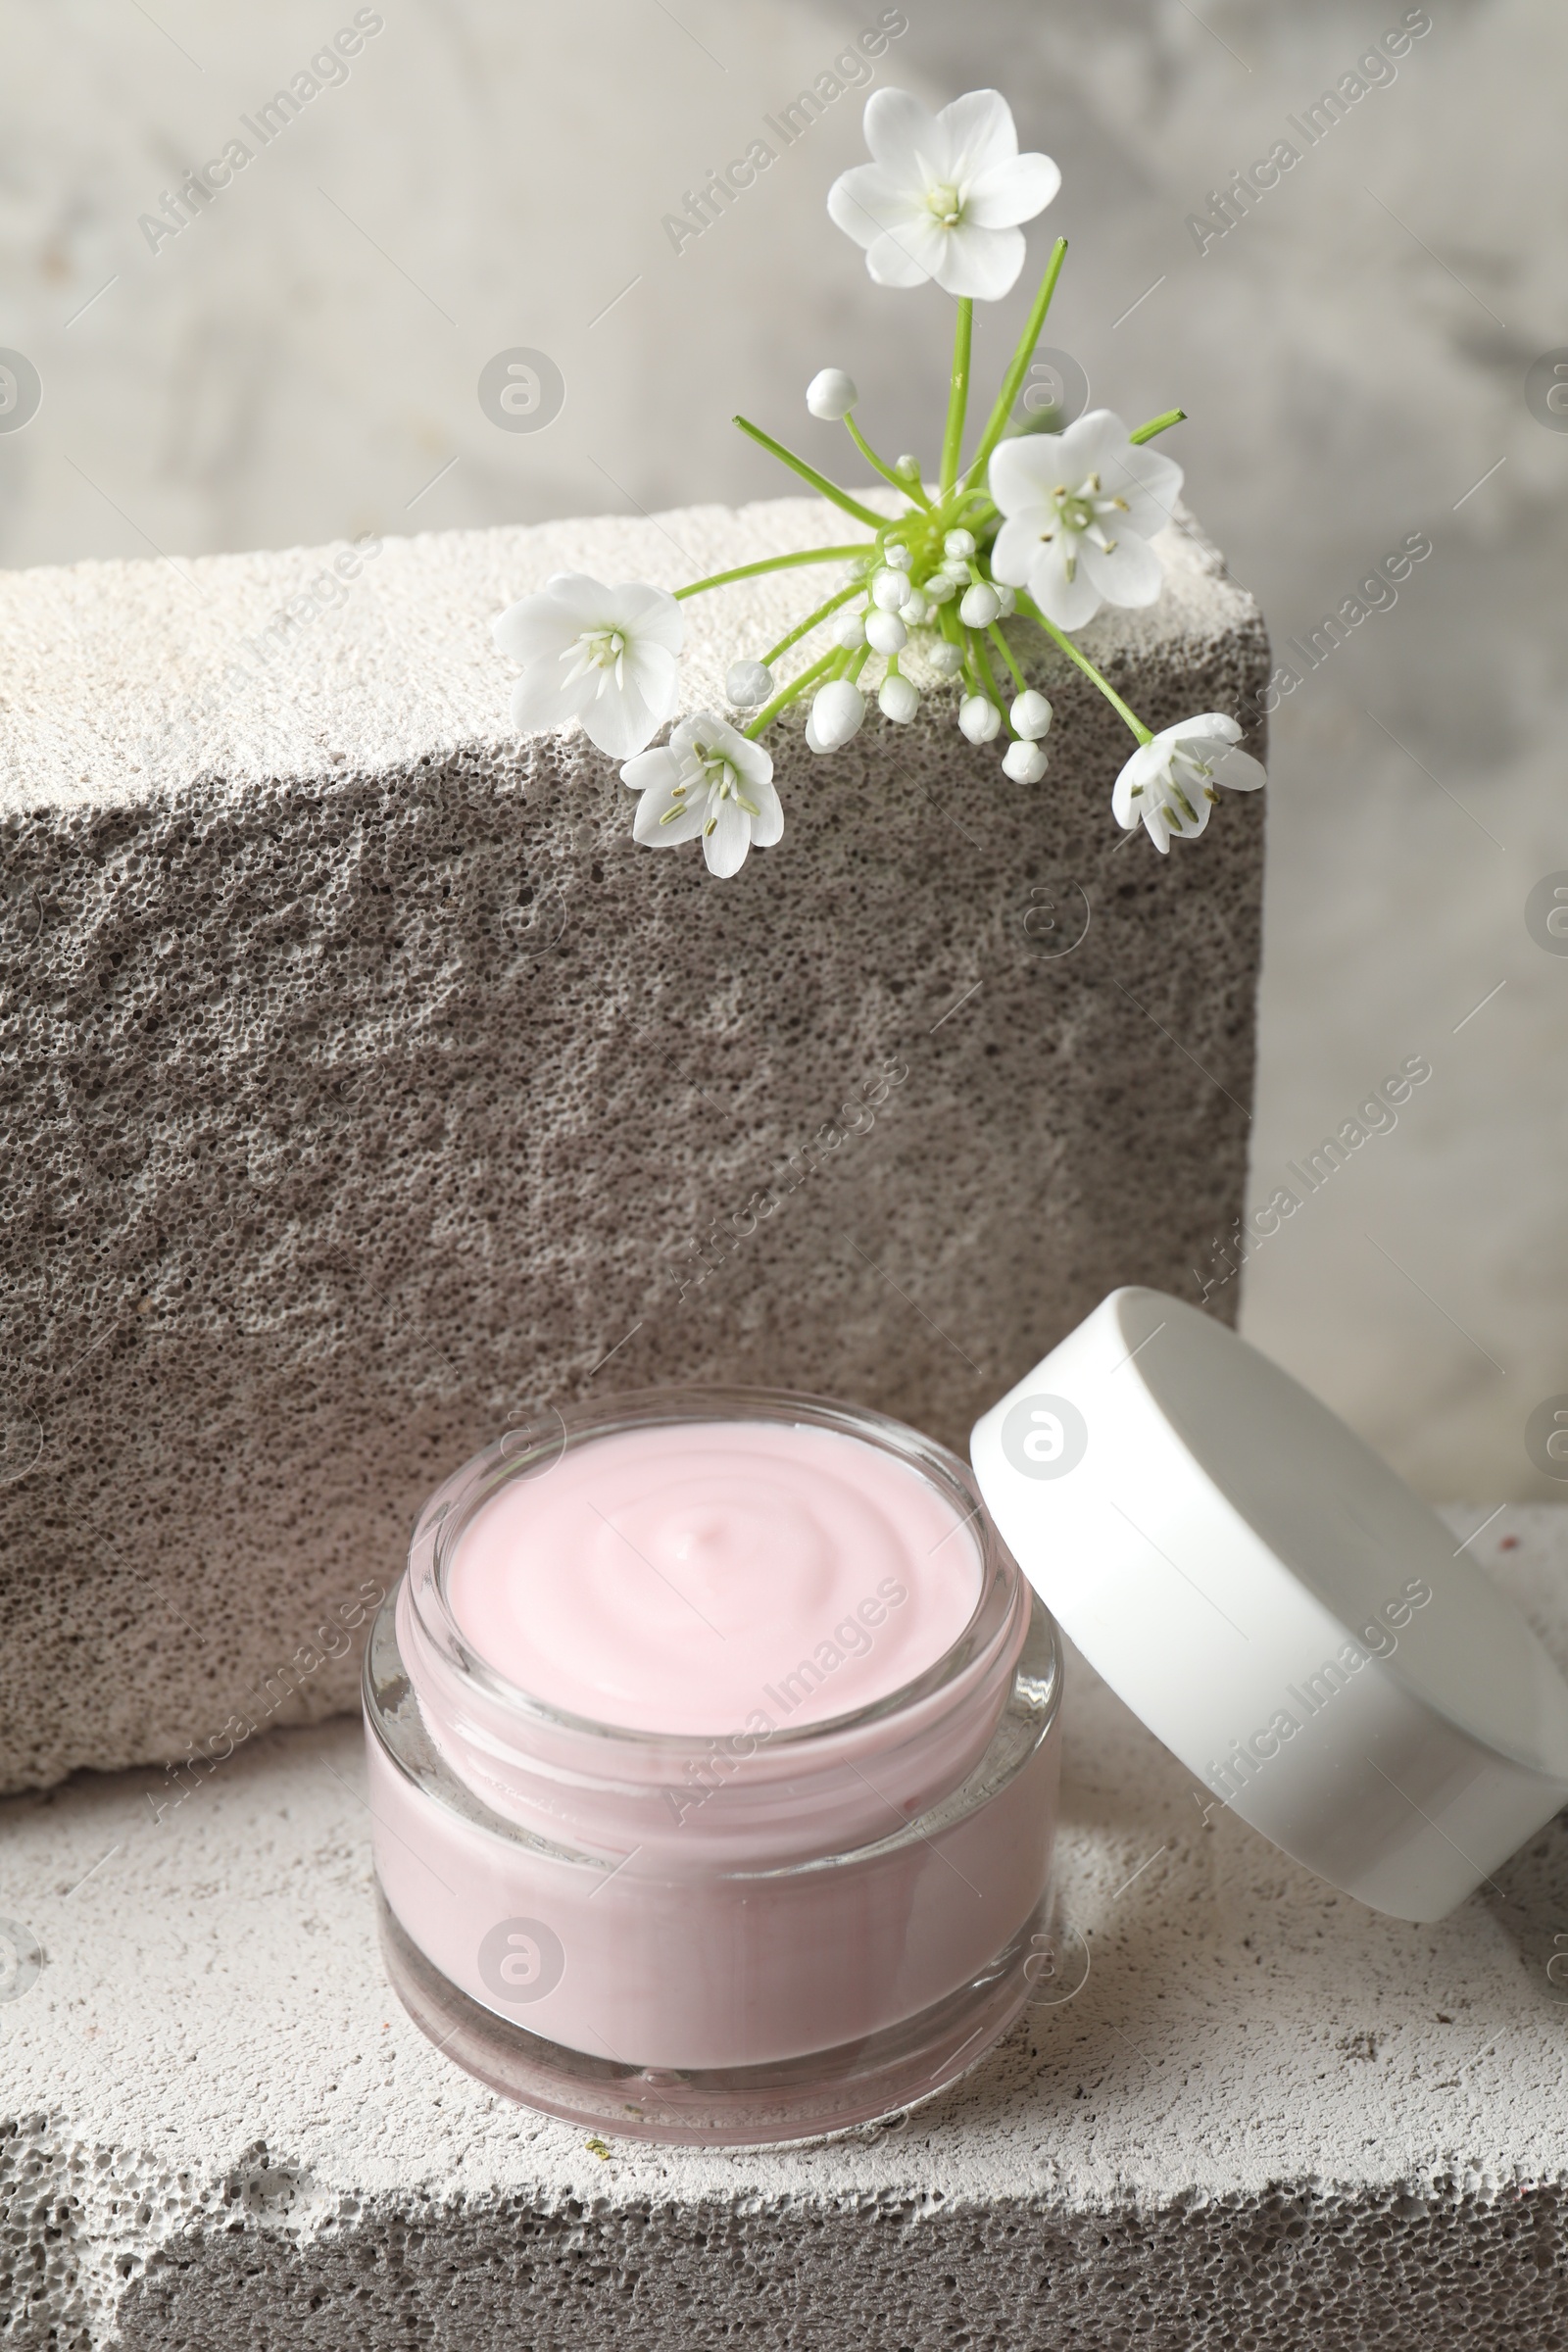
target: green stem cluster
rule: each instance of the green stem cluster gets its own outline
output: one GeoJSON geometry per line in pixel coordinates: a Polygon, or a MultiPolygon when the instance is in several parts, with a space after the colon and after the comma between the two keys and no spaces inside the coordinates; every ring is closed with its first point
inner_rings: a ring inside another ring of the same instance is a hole
{"type": "MultiPolygon", "coordinates": [[[[965,467],[962,455],[971,377],[973,303],[958,300],[949,396],[938,481],[930,490],[911,462],[893,466],[870,446],[852,413],[843,417],[852,442],[863,460],[907,502],[902,512],[890,516],[863,503],[743,416],[734,424],[829,502],[871,531],[869,538],[773,556],[697,580],[675,592],[680,600],[763,574],[816,564],[849,563],[855,567],[850,583],[823,601],[762,657],[768,667],[867,588],[871,576],[901,550],[912,584],[920,586],[956,561],[945,551],[950,533],[965,530],[976,544],[966,565],[971,584],[991,586],[987,556],[1000,513],[984,486],[990,460],[1006,429],[1050,308],[1066,253],[1066,239],[1057,240],[976,448],[965,467]]],[[[937,605],[931,621],[961,656],[961,675],[969,689],[1004,709],[989,657],[997,652],[1020,694],[1029,683],[1006,634],[997,622],[966,624],[957,612],[961,591],[937,605]]],[[[837,676],[858,679],[870,654],[866,645],[834,649],[810,663],[761,709],[744,730],[754,740],[804,694],[837,676]]],[[[1100,691],[1142,745],[1152,732],[1077,646],[1022,593],[1015,611],[1040,628],[1100,691]]],[[[1147,421],[1130,438],[1144,444],[1183,418],[1184,411],[1173,408],[1147,421]]]]}

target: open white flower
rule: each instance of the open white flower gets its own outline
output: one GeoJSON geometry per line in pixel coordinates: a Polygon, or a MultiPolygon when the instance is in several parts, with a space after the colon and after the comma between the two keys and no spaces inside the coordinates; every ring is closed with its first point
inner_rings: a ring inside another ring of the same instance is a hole
{"type": "Polygon", "coordinates": [[[710,711],[700,711],[676,723],[667,747],[642,751],[621,769],[623,783],[642,794],[634,820],[634,838],[646,847],[672,847],[701,836],[709,870],[726,878],[739,871],[752,846],[770,847],[782,837],[783,813],[772,780],[773,760],[767,752],[710,711]]]}
{"type": "Polygon", "coordinates": [[[636,582],[611,587],[583,574],[557,574],[538,592],[514,603],[492,623],[498,649],[523,667],[512,696],[512,724],[526,732],[561,728],[576,718],[599,750],[621,760],[642,750],[673,711],[677,697],[677,658],[682,641],[683,616],[677,600],[659,588],[636,582]]]}
{"type": "Polygon", "coordinates": [[[909,93],[890,88],[872,93],[864,113],[864,135],[874,162],[853,168],[835,180],[828,197],[830,219],[866,251],[868,272],[877,283],[903,288],[933,280],[952,296],[996,300],[1009,292],[1023,266],[1026,242],[1019,224],[1034,218],[1053,200],[1061,182],[1055,162],[1041,153],[1020,154],[1011,109],[995,89],[967,93],[934,115],[909,93]]]}
{"type": "Polygon", "coordinates": [[[1056,434],[1028,434],[1002,441],[990,459],[990,492],[1004,518],[991,553],[995,578],[1027,590],[1046,616],[1064,630],[1080,629],[1106,602],[1125,607],[1150,606],[1160,594],[1163,567],[1149,542],[1167,524],[1184,475],[1179,464],[1144,445],[1133,443],[1120,417],[1097,409],[1056,434]]]}
{"type": "Polygon", "coordinates": [[[1122,768],[1113,789],[1112,810],[1121,827],[1129,830],[1142,821],[1159,853],[1167,854],[1172,836],[1193,839],[1203,832],[1220,785],[1239,791],[1252,791],[1266,784],[1266,771],[1254,758],[1234,748],[1243,732],[1237,720],[1222,713],[1204,713],[1164,729],[1136,751],[1122,768]]]}

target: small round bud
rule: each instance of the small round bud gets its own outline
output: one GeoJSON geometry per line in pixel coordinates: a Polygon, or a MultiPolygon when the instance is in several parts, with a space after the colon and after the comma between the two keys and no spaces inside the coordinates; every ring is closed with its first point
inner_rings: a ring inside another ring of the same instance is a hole
{"type": "Polygon", "coordinates": [[[913,559],[910,550],[906,546],[896,543],[886,547],[885,558],[888,566],[903,573],[907,573],[911,570],[913,559]]]}
{"type": "Polygon", "coordinates": [[[771,671],[764,663],[754,660],[741,660],[731,664],[726,672],[725,691],[729,703],[736,708],[746,709],[758,707],[765,703],[774,692],[774,679],[771,671]]]}
{"type": "Polygon", "coordinates": [[[848,679],[837,679],[821,687],[813,699],[807,730],[807,741],[811,750],[820,755],[830,754],[844,747],[859,729],[865,713],[864,698],[858,686],[848,679]]]}
{"type": "Polygon", "coordinates": [[[890,673],[883,681],[878,693],[878,703],[883,715],[896,723],[904,724],[913,719],[919,708],[919,696],[910,682],[900,673],[890,673]]]}
{"type": "Polygon", "coordinates": [[[922,585],[925,596],[931,605],[939,605],[949,601],[956,592],[958,582],[944,570],[933,573],[922,585]]]}
{"type": "Polygon", "coordinates": [[[896,613],[876,609],[867,615],[864,626],[866,639],[876,653],[891,657],[902,651],[907,640],[907,632],[903,621],[896,613]]]}
{"type": "Polygon", "coordinates": [[[987,583],[975,583],[970,586],[963,596],[959,605],[959,616],[964,625],[973,628],[986,628],[999,617],[1001,611],[1000,601],[995,590],[987,583]]]}
{"type": "Polygon", "coordinates": [[[1048,755],[1037,742],[1019,740],[1009,745],[1003,759],[1003,769],[1011,780],[1023,783],[1035,783],[1041,780],[1047,771],[1049,764],[1048,755]]]}
{"type": "Polygon", "coordinates": [[[896,460],[894,468],[896,472],[912,480],[917,479],[919,474],[919,466],[917,458],[913,454],[906,453],[902,455],[896,460]]]}
{"type": "Polygon", "coordinates": [[[973,557],[976,551],[976,542],[972,533],[962,528],[947,532],[944,542],[944,552],[951,559],[965,560],[973,557]]]}
{"type": "Polygon", "coordinates": [[[823,420],[840,421],[858,405],[858,395],[853,379],[843,370],[831,368],[820,370],[811,380],[805,395],[809,414],[823,420]]]}
{"type": "Polygon", "coordinates": [[[865,641],[864,613],[853,611],[844,611],[836,619],[832,633],[834,642],[840,649],[848,651],[858,650],[865,641]]]}
{"type": "Polygon", "coordinates": [[[908,593],[908,582],[902,572],[885,566],[875,572],[870,582],[871,594],[875,605],[885,612],[896,612],[906,600],[908,593]]]}
{"type": "Polygon", "coordinates": [[[905,603],[900,609],[900,616],[907,627],[920,626],[927,618],[930,608],[922,591],[918,589],[911,589],[905,603]]]}
{"type": "Polygon", "coordinates": [[[1015,734],[1028,741],[1036,741],[1044,737],[1050,729],[1054,713],[1052,705],[1046,697],[1032,688],[1018,694],[1010,708],[1010,722],[1015,734]]]}
{"type": "Polygon", "coordinates": [[[970,742],[978,745],[991,741],[1001,729],[1002,717],[1000,710],[985,695],[972,695],[965,698],[959,709],[958,723],[961,731],[970,742]]]}
{"type": "Polygon", "coordinates": [[[961,670],[963,662],[963,653],[960,647],[944,639],[931,648],[928,657],[930,664],[941,676],[955,676],[961,670]]]}

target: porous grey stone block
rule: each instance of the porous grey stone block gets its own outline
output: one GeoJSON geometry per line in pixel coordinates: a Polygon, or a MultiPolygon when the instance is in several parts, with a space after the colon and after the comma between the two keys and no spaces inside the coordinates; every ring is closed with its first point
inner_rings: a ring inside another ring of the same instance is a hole
{"type": "MultiPolygon", "coordinates": [[[[968,2080],[893,2130],[866,2129],[814,2148],[715,2154],[590,2143],[582,2132],[510,2105],[450,2066],[402,2016],[378,1972],[358,1727],[318,1726],[248,1744],[168,1810],[161,1775],[92,1778],[0,1805],[1,1903],[43,1955],[36,1977],[0,2008],[0,2302],[16,2352],[720,2352],[740,2341],[763,2352],[1544,2352],[1561,2342],[1568,2214],[1561,2087],[1568,1983],[1568,1815],[1447,1920],[1418,1927],[1375,1915],[1310,1878],[1194,1784],[1076,1657],[1068,1657],[1059,1881],[1066,2001],[1037,2005],[968,2080]]],[[[1475,1549],[1568,1666],[1568,1511],[1525,1505],[1481,1528],[1475,1549]]],[[[1457,1544],[1486,1512],[1454,1515],[1457,1544]]]]}
{"type": "MultiPolygon", "coordinates": [[[[0,1537],[10,1592],[0,1684],[0,1788],[186,1753],[251,1723],[309,1720],[353,1703],[357,1596],[396,1575],[413,1509],[441,1474],[511,1423],[590,1391],[707,1378],[840,1392],[961,1443],[976,1412],[1118,1281],[1187,1289],[1242,1203],[1258,943],[1263,808],[1228,794],[1205,839],[1163,859],[1109,818],[1122,727],[1064,662],[1037,662],[1058,709],[1055,763],[1043,786],[1015,786],[954,727],[951,691],[902,731],[873,722],[841,758],[815,761],[792,730],[778,750],[786,837],[720,886],[691,852],[654,856],[630,840],[631,796],[583,737],[514,739],[490,618],[562,568],[671,583],[844,530],[811,501],[198,561],[96,564],[3,576],[3,1107],[7,1305],[0,1537]]],[[[1167,592],[1151,611],[1107,616],[1084,640],[1153,725],[1256,694],[1267,662],[1260,617],[1185,516],[1166,537],[1167,592]]],[[[689,607],[693,695],[714,700],[730,659],[763,650],[806,607],[800,573],[719,592],[689,607]]]]}

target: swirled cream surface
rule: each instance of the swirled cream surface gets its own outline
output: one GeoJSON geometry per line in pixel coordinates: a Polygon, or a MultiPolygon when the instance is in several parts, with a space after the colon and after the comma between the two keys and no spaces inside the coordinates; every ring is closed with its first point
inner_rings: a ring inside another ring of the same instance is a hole
{"type": "Polygon", "coordinates": [[[681,1736],[724,1735],[759,1709],[795,1727],[828,1720],[885,1697],[936,1663],[961,1635],[981,1596],[981,1561],[976,1542],[952,1502],[915,1469],[866,1442],[808,1425],[736,1421],[664,1425],[608,1435],[568,1448],[553,1466],[502,1488],[465,1529],[447,1570],[447,1602],[466,1641],[499,1675],[550,1707],[615,1727],[681,1736]]]}

